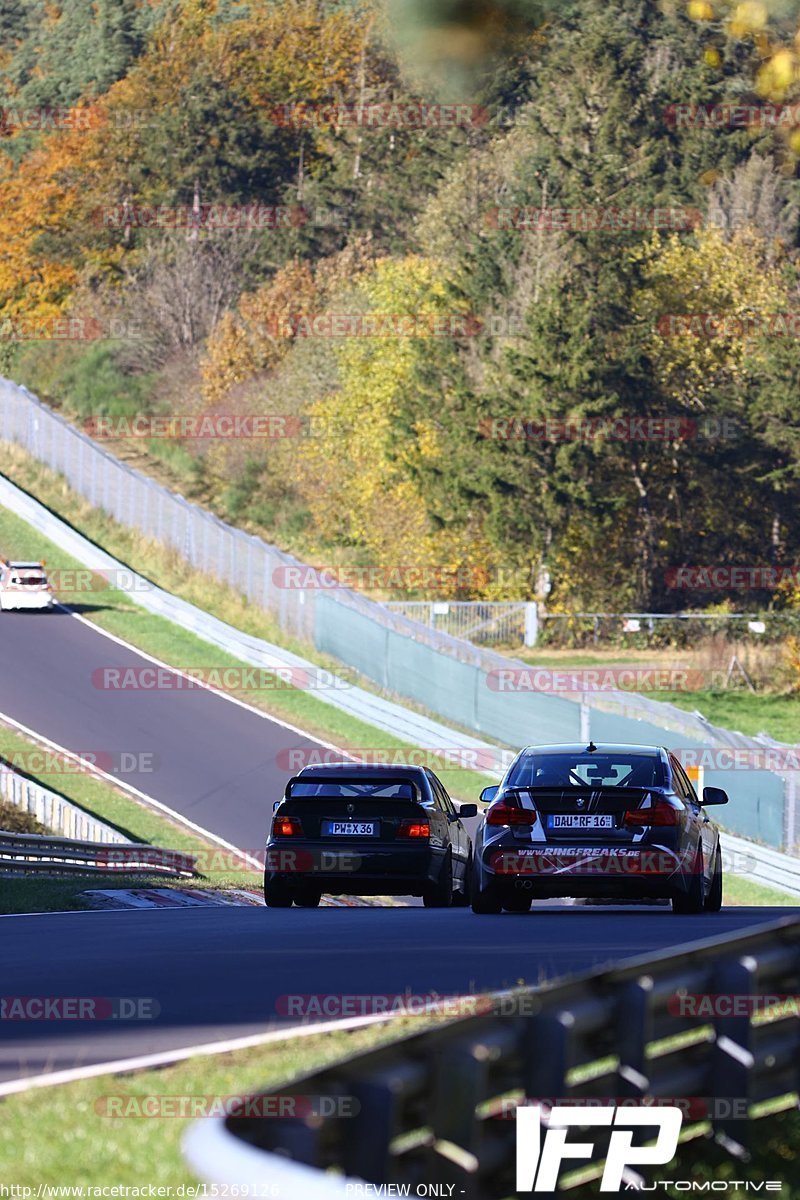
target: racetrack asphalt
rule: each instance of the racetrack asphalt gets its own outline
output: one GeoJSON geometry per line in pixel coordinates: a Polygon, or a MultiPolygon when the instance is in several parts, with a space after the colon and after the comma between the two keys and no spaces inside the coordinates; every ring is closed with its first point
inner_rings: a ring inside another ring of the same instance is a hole
{"type": "MultiPolygon", "coordinates": [[[[281,997],[306,995],[335,997],[313,1020],[356,1015],[336,996],[454,995],[538,982],[719,934],[733,933],[786,914],[785,910],[730,908],[717,915],[678,917],[663,908],[583,908],[539,902],[530,914],[477,917],[468,910],[425,910],[421,906],[271,910],[241,907],[157,911],[108,911],[0,917],[1,997],[150,998],[158,1006],[158,1018],[139,1022],[0,1020],[0,1079],[8,1079],[261,1032],[300,1017],[281,997]]],[[[108,691],[96,687],[93,672],[102,667],[147,667],[147,660],[65,613],[0,615],[0,711],[72,752],[150,754],[155,769],[130,772],[124,780],[240,849],[262,849],[273,806],[291,772],[278,759],[285,749],[320,744],[205,689],[108,691]]]]}
{"type": "Polygon", "coordinates": [[[7,1003],[13,997],[128,998],[156,1002],[158,1017],[139,1021],[0,1020],[0,1079],[8,1079],[261,1032],[287,1022],[296,1026],[306,1014],[314,1023],[375,1010],[376,1003],[358,997],[457,995],[550,979],[691,943],[707,937],[740,932],[784,915],[786,910],[738,907],[699,916],[676,916],[667,909],[621,909],[559,907],[540,902],[528,915],[475,916],[469,909],[429,910],[419,907],[334,908],[275,910],[247,907],[146,911],[124,910],[0,917],[0,960],[4,965],[2,994],[7,1003]]]}

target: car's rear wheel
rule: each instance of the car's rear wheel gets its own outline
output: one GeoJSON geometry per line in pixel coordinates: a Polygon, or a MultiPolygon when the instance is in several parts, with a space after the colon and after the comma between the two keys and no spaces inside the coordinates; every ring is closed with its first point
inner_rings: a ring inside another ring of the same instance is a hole
{"type": "Polygon", "coordinates": [[[723,870],[721,854],[721,850],[718,845],[715,857],[714,864],[714,872],[708,895],[705,902],[705,911],[710,912],[719,912],[722,906],[723,892],[723,870]]]}
{"type": "Polygon", "coordinates": [[[307,908],[315,908],[319,906],[322,892],[321,888],[305,885],[297,889],[294,896],[294,902],[297,906],[307,908]]]}
{"type": "Polygon", "coordinates": [[[505,911],[511,913],[526,913],[530,911],[532,902],[532,897],[523,893],[515,893],[505,898],[502,903],[502,906],[505,911]]]}
{"type": "Polygon", "coordinates": [[[266,906],[272,908],[287,908],[292,906],[292,893],[288,885],[284,881],[265,878],[264,885],[264,897],[266,906]]]}
{"type": "Polygon", "coordinates": [[[690,878],[689,886],[687,891],[675,894],[672,899],[672,909],[674,913],[683,915],[698,914],[704,911],[705,891],[702,852],[698,846],[690,878]]]}
{"type": "Polygon", "coordinates": [[[450,907],[453,903],[453,874],[452,859],[449,852],[440,871],[439,880],[434,884],[428,884],[423,893],[423,903],[426,908],[450,907]]]}
{"type": "Polygon", "coordinates": [[[502,910],[502,904],[494,886],[490,884],[487,888],[480,889],[473,884],[472,891],[471,905],[473,913],[484,915],[492,915],[499,914],[502,910]]]}

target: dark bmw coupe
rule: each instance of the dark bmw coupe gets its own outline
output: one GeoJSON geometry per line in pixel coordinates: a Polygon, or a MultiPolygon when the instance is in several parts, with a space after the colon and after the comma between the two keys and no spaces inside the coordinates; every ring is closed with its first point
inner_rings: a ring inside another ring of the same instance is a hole
{"type": "Polygon", "coordinates": [[[414,766],[379,766],[341,761],[333,764],[308,766],[287,783],[283,799],[276,805],[266,849],[264,891],[267,907],[317,907],[323,893],[358,895],[420,895],[426,908],[468,904],[472,865],[472,843],[461,819],[477,815],[476,804],[455,805],[437,776],[427,768],[414,766]]]}

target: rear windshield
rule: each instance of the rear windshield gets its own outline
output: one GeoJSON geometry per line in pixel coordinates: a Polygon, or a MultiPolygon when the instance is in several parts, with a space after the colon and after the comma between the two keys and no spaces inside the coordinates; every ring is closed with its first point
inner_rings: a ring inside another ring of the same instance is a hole
{"type": "Polygon", "coordinates": [[[507,786],[520,787],[655,787],[664,786],[666,782],[665,769],[660,759],[652,755],[581,753],[574,754],[553,754],[524,756],[517,764],[507,782],[507,786]]]}
{"type": "Polygon", "coordinates": [[[324,797],[331,798],[370,798],[415,800],[414,785],[406,781],[359,781],[343,780],[314,782],[308,781],[296,781],[291,783],[289,793],[292,798],[324,797]]]}

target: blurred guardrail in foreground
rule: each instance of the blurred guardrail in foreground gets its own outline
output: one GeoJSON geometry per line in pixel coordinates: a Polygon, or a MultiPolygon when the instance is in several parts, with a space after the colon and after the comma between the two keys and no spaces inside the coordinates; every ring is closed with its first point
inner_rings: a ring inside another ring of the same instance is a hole
{"type": "MultiPolygon", "coordinates": [[[[744,1158],[761,1107],[773,1113],[797,1108],[800,1085],[800,920],[792,917],[748,933],[713,940],[544,988],[471,999],[476,1013],[293,1080],[290,1086],[255,1096],[249,1110],[191,1126],[185,1141],[186,1158],[201,1178],[217,1183],[268,1188],[273,1200],[339,1200],[359,1194],[354,1184],[361,1180],[386,1189],[382,1194],[435,1194],[494,1200],[515,1195],[516,1111],[518,1104],[541,1104],[545,1113],[552,1104],[678,1105],[684,1114],[678,1163],[684,1162],[695,1139],[713,1137],[700,1148],[701,1156],[744,1158]]],[[[601,1175],[609,1135],[593,1128],[599,1158],[561,1175],[563,1193],[601,1175]]]]}
{"type": "MultiPolygon", "coordinates": [[[[329,579],[327,574],[224,522],[123,463],[21,387],[0,378],[0,439],[16,443],[63,476],[80,495],[119,521],[176,552],[195,569],[216,577],[271,614],[285,634],[306,639],[319,651],[351,667],[388,694],[413,702],[464,729],[508,746],[570,741],[651,743],[689,751],[717,747],[753,757],[747,769],[706,769],[706,783],[728,789],[738,800],[725,815],[732,832],[793,852],[800,842],[795,747],[713,726],[701,716],[632,691],[535,687],[530,665],[426,626],[329,579]]],[[[145,582],[152,591],[132,592],[131,600],[183,622],[201,636],[241,657],[267,665],[278,660],[320,670],[297,656],[235,630],[145,582]]],[[[344,684],[316,693],[322,699],[418,745],[431,746],[431,722],[378,696],[344,684]]],[[[122,567],[94,547],[94,557],[122,567]]],[[[475,739],[457,735],[464,746],[479,746],[475,739]]],[[[51,525],[68,526],[43,509],[51,525]]],[[[70,530],[69,553],[79,535],[70,530]]],[[[5,483],[3,493],[13,494],[13,486],[5,483]]]]}
{"type": "Polygon", "coordinates": [[[0,874],[57,874],[68,873],[137,874],[150,873],[190,877],[196,874],[194,857],[180,852],[134,843],[109,845],[91,841],[36,834],[17,834],[0,831],[0,874]]]}

